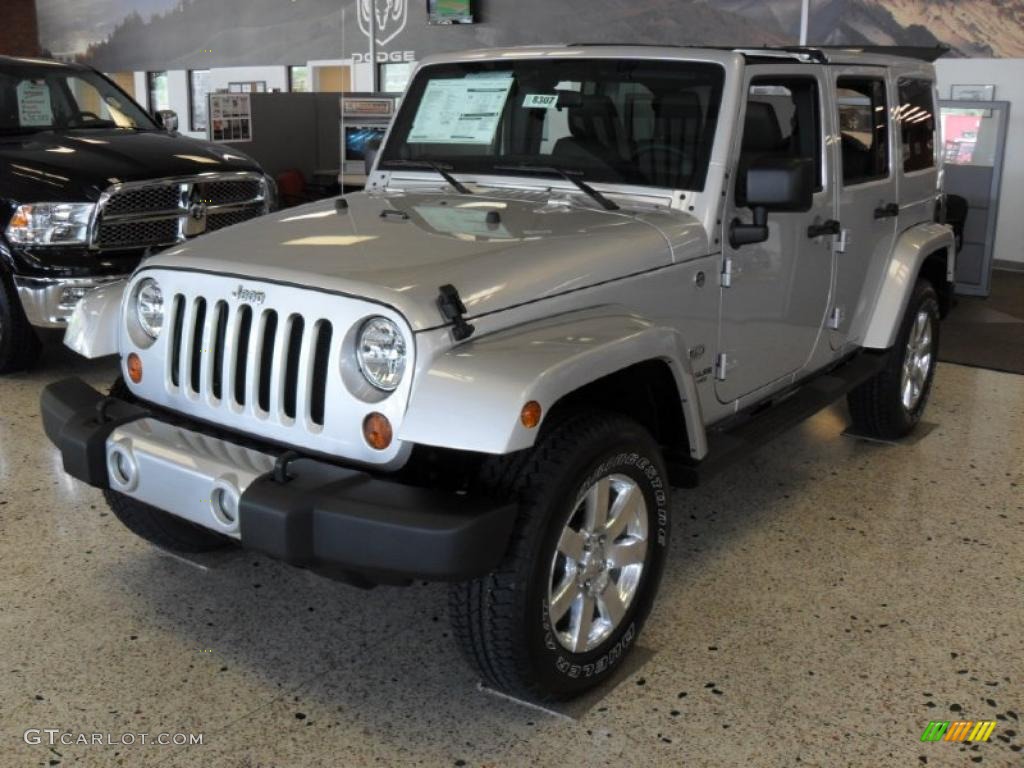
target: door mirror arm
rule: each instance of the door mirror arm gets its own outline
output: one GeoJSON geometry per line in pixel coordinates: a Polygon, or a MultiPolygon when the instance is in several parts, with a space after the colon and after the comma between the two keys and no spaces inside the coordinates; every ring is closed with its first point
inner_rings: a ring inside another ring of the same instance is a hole
{"type": "Polygon", "coordinates": [[[731,245],[735,250],[745,245],[761,243],[767,241],[769,237],[768,218],[768,209],[764,206],[754,206],[753,211],[753,224],[747,224],[736,218],[731,222],[729,236],[731,245]]]}

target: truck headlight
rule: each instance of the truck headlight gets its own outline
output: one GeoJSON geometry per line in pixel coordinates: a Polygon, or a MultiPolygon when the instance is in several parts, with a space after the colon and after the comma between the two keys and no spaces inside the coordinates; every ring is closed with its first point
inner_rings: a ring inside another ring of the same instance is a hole
{"type": "Polygon", "coordinates": [[[95,209],[95,203],[39,203],[19,205],[10,219],[6,232],[8,238],[11,242],[22,245],[41,246],[85,245],[89,242],[90,226],[95,209]]]}
{"type": "Polygon", "coordinates": [[[359,367],[364,377],[370,384],[378,389],[388,392],[394,391],[400,383],[404,374],[407,359],[405,339],[396,324],[384,317],[376,316],[364,322],[359,332],[356,347],[356,354],[359,367]]]}
{"type": "Polygon", "coordinates": [[[155,340],[160,334],[164,320],[164,302],[162,292],[157,282],[151,278],[143,278],[135,288],[133,300],[135,314],[139,326],[145,334],[155,340]]]}

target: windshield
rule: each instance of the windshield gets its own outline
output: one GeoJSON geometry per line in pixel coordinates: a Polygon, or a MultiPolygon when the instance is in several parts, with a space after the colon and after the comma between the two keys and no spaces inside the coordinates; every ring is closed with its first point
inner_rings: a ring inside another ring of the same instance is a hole
{"type": "Polygon", "coordinates": [[[19,65],[0,68],[0,135],[14,135],[56,130],[107,129],[144,130],[156,129],[155,123],[122,91],[96,72],[46,64],[19,65]]]}
{"type": "Polygon", "coordinates": [[[381,169],[396,169],[411,161],[432,161],[454,172],[517,175],[525,165],[564,170],[585,181],[703,190],[723,88],[724,68],[709,63],[603,59],[562,59],[497,61],[436,65],[421,70],[412,83],[380,162],[381,169]]]}

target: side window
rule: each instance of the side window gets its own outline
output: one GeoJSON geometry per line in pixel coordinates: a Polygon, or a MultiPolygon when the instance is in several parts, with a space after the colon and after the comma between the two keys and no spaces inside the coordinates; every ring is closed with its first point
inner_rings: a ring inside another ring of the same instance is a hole
{"type": "Polygon", "coordinates": [[[933,91],[933,84],[930,80],[901,78],[898,84],[900,105],[897,112],[901,133],[902,152],[904,173],[908,173],[935,167],[935,136],[936,124],[933,91]]]}
{"type": "Polygon", "coordinates": [[[884,81],[880,79],[853,77],[844,77],[838,79],[837,94],[841,140],[843,184],[849,186],[885,178],[889,176],[888,119],[888,109],[884,81]]]}
{"type": "Polygon", "coordinates": [[[738,205],[745,206],[746,172],[754,161],[767,157],[786,158],[814,158],[815,164],[816,191],[823,190],[822,138],[819,88],[816,79],[805,77],[767,77],[753,79],[749,90],[737,177],[736,200],[738,205]]]}

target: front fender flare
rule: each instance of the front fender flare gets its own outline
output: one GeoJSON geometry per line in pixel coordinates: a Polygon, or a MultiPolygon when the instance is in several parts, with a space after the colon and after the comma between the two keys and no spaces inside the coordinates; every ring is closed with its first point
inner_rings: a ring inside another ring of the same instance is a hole
{"type": "Polygon", "coordinates": [[[117,354],[119,350],[119,327],[121,314],[120,310],[124,292],[128,279],[113,282],[91,290],[82,298],[71,315],[64,336],[64,344],[79,354],[87,358],[95,358],[117,354]]]}
{"type": "Polygon", "coordinates": [[[952,281],[955,267],[955,238],[952,228],[947,225],[935,223],[927,223],[910,228],[898,237],[867,326],[863,347],[875,349],[888,349],[894,344],[897,332],[922,266],[927,257],[945,248],[947,255],[947,279],[952,281]]]}
{"type": "Polygon", "coordinates": [[[521,407],[531,400],[539,402],[545,415],[560,399],[583,386],[635,364],[662,359],[672,371],[682,403],[692,455],[699,458],[707,451],[697,392],[689,364],[689,349],[676,329],[656,324],[621,307],[601,307],[570,313],[485,335],[441,353],[418,375],[398,437],[412,443],[492,454],[506,454],[533,446],[538,430],[525,428],[520,422],[521,407]]]}

